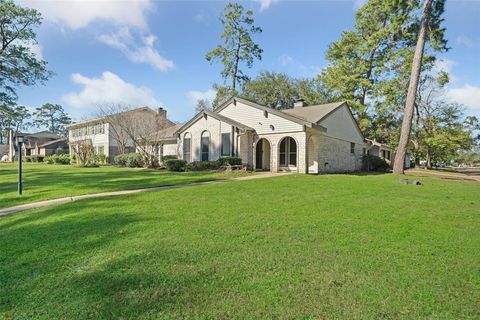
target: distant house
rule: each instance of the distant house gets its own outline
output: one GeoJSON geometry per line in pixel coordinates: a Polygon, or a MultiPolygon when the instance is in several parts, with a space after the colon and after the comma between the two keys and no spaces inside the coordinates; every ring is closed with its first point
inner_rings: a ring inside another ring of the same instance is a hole
{"type": "Polygon", "coordinates": [[[377,156],[382,158],[388,161],[392,161],[393,159],[392,154],[393,156],[393,151],[391,147],[385,144],[380,143],[375,140],[367,139],[365,139],[365,154],[367,154],[377,156]]]}
{"type": "MultiPolygon", "coordinates": [[[[387,161],[392,168],[395,158],[395,153],[393,148],[386,144],[380,143],[375,140],[365,139],[364,149],[364,153],[367,154],[377,156],[387,161]]],[[[411,160],[410,155],[411,154],[407,153],[404,166],[407,168],[411,168],[411,160]]]]}
{"type": "Polygon", "coordinates": [[[212,112],[203,110],[185,124],[181,125],[173,132],[166,132],[163,138],[169,150],[176,150],[178,157],[189,162],[196,161],[216,160],[222,157],[234,156],[241,158],[246,166],[255,170],[265,170],[275,172],[285,171],[303,173],[336,172],[350,172],[360,169],[364,138],[346,102],[340,102],[320,105],[308,106],[302,101],[297,101],[291,109],[277,110],[237,97],[232,97],[212,112]]]}
{"type": "Polygon", "coordinates": [[[79,144],[84,143],[91,144],[97,154],[104,154],[109,162],[113,162],[115,155],[122,153],[135,152],[135,147],[133,141],[123,134],[120,121],[127,118],[140,125],[144,119],[146,123],[148,119],[157,121],[167,127],[174,125],[174,123],[167,119],[166,110],[162,108],[158,108],[157,110],[153,110],[147,107],[142,107],[103,117],[92,119],[69,125],[68,127],[68,138],[70,149],[70,155],[74,154],[79,144]]]}
{"type": "Polygon", "coordinates": [[[20,133],[16,134],[24,137],[24,142],[22,145],[22,154],[25,156],[34,156],[38,155],[43,156],[50,155],[56,153],[60,154],[63,153],[68,153],[68,146],[67,139],[55,133],[48,131],[42,131],[35,133],[20,133]]]}

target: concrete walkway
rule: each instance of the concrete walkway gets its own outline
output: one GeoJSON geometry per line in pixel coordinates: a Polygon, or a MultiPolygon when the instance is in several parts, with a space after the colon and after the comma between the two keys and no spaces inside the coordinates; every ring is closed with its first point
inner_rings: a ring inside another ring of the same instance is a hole
{"type": "Polygon", "coordinates": [[[97,193],[81,195],[36,202],[0,209],[0,217],[14,213],[27,210],[40,208],[86,199],[114,196],[131,194],[152,191],[173,189],[196,186],[211,184],[215,184],[236,181],[258,179],[286,175],[290,173],[277,173],[264,172],[242,177],[232,178],[190,183],[165,186],[150,187],[135,189],[116,191],[97,193]]]}

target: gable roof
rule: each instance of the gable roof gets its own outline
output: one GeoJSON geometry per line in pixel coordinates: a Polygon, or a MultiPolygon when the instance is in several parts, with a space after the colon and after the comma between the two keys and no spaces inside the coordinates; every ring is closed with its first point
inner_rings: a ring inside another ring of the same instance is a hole
{"type": "Polygon", "coordinates": [[[345,102],[336,102],[334,103],[323,104],[317,105],[300,107],[296,107],[289,109],[285,109],[281,111],[283,112],[295,116],[309,122],[314,123],[318,123],[329,115],[336,110],[346,104],[345,102]]]}
{"type": "Polygon", "coordinates": [[[37,146],[40,148],[46,147],[60,142],[66,142],[67,140],[67,138],[60,138],[55,140],[49,141],[40,145],[37,146]]]}
{"type": "MultiPolygon", "coordinates": [[[[90,123],[93,123],[104,122],[107,118],[116,116],[117,115],[127,114],[130,113],[142,111],[147,111],[151,113],[157,114],[157,112],[148,107],[139,107],[132,109],[123,111],[113,114],[86,120],[70,124],[65,127],[71,129],[69,128],[81,127],[90,123]]],[[[167,119],[167,120],[171,122],[171,121],[167,119]]]]}
{"type": "Polygon", "coordinates": [[[189,121],[184,124],[178,129],[174,133],[179,133],[183,131],[199,120],[201,118],[205,116],[205,115],[210,116],[218,120],[223,122],[228,123],[245,131],[250,130],[252,131],[255,130],[241,123],[219,114],[217,112],[213,112],[205,110],[204,110],[196,114],[190,121],[189,121]]]}
{"type": "Polygon", "coordinates": [[[151,140],[159,141],[163,141],[176,140],[176,136],[175,135],[177,130],[181,128],[184,124],[175,124],[175,125],[168,127],[164,129],[160,130],[151,136],[151,140]]]}

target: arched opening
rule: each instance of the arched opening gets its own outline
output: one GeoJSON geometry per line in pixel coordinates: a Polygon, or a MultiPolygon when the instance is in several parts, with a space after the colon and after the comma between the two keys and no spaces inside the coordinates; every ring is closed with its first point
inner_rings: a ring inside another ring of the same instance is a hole
{"type": "Polygon", "coordinates": [[[297,155],[298,153],[296,140],[291,137],[287,136],[281,140],[279,147],[279,164],[280,168],[284,168],[293,169],[297,167],[297,155]]]}
{"type": "Polygon", "coordinates": [[[270,170],[270,157],[271,151],[270,144],[268,140],[264,138],[262,138],[257,141],[255,150],[256,152],[256,157],[255,168],[258,170],[270,170]]]}
{"type": "Polygon", "coordinates": [[[203,131],[201,137],[201,161],[209,161],[209,157],[210,141],[210,133],[207,131],[203,131]]]}
{"type": "Polygon", "coordinates": [[[191,134],[187,132],[187,133],[184,134],[183,145],[183,160],[188,161],[186,162],[191,162],[191,134]]]}

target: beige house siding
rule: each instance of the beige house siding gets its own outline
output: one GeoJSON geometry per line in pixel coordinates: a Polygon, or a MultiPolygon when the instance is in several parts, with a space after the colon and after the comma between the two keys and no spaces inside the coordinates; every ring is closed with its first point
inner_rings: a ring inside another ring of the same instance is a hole
{"type": "Polygon", "coordinates": [[[318,172],[350,172],[360,170],[363,145],[355,143],[354,154],[351,153],[351,142],[322,135],[319,139],[320,143],[319,146],[318,161],[319,165],[318,172]]]}
{"type": "Polygon", "coordinates": [[[216,160],[220,158],[221,154],[221,133],[233,133],[230,137],[231,147],[237,140],[236,138],[237,134],[233,129],[232,125],[217,119],[208,115],[205,115],[188,127],[179,132],[180,136],[178,143],[178,153],[180,158],[183,158],[183,139],[186,133],[191,135],[191,161],[201,161],[201,136],[204,131],[208,131],[210,135],[209,160],[216,160]]]}
{"type": "Polygon", "coordinates": [[[361,134],[358,129],[355,121],[352,117],[346,105],[336,110],[319,123],[321,125],[327,128],[325,135],[330,137],[363,145],[364,140],[361,134]]]}
{"type": "Polygon", "coordinates": [[[254,129],[258,135],[267,134],[272,134],[288,132],[302,131],[303,127],[302,125],[278,116],[267,111],[266,114],[263,110],[238,102],[237,101],[236,105],[232,103],[220,111],[219,114],[232,119],[254,129]]]}

